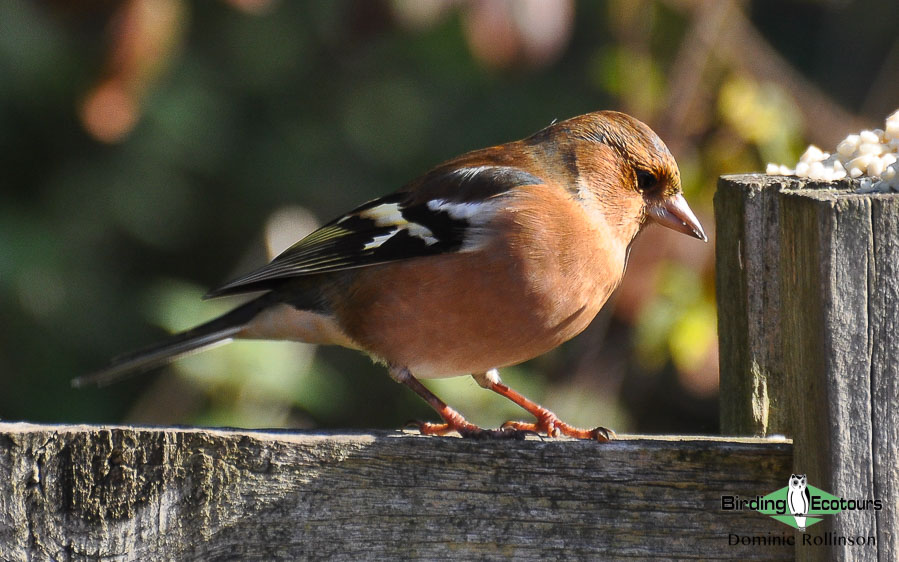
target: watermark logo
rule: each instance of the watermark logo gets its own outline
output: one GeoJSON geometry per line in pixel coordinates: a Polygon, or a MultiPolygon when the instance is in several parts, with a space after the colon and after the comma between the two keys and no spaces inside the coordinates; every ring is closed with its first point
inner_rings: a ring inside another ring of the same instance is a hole
{"type": "MultiPolygon", "coordinates": [[[[845,499],[809,484],[806,474],[790,474],[786,486],[766,495],[747,498],[736,495],[726,495],[721,497],[721,510],[726,511],[737,511],[752,510],[757,511],[802,532],[823,520],[825,516],[830,516],[846,511],[880,510],[884,507],[881,499],[845,499]]],[[[806,534],[804,539],[810,537],[806,534]]]]}
{"type": "Polygon", "coordinates": [[[762,497],[759,505],[756,510],[792,527],[801,531],[823,520],[822,516],[836,514],[843,510],[841,503],[842,499],[821,489],[808,484],[806,474],[791,474],[787,486],[762,497]]]}

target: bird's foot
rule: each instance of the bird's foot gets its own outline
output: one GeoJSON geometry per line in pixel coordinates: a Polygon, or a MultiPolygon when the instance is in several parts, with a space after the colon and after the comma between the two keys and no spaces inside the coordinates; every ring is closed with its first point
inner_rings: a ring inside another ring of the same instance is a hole
{"type": "Polygon", "coordinates": [[[566,436],[581,439],[588,439],[600,442],[607,442],[615,438],[615,433],[607,428],[601,427],[590,430],[575,427],[563,422],[551,411],[522,395],[501,381],[496,370],[495,369],[482,373],[473,375],[478,384],[512,401],[527,411],[536,418],[536,422],[509,421],[503,424],[500,428],[509,429],[553,437],[566,436]]]}
{"type": "Polygon", "coordinates": [[[591,430],[578,428],[561,421],[553,412],[543,409],[536,422],[507,421],[500,428],[540,434],[550,437],[568,436],[573,438],[594,440],[600,442],[608,442],[616,437],[615,432],[602,426],[591,430]]]}
{"type": "Polygon", "coordinates": [[[415,421],[411,421],[406,424],[407,427],[412,427],[419,430],[422,435],[446,435],[455,432],[464,438],[481,439],[509,439],[522,440],[530,431],[524,431],[509,427],[504,427],[497,429],[487,429],[481,428],[464,420],[459,421],[457,420],[452,423],[436,423],[415,421]]]}

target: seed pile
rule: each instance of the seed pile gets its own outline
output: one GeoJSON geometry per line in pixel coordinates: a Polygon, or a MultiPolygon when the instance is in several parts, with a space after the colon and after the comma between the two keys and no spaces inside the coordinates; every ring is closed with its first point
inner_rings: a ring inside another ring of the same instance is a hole
{"type": "Polygon", "coordinates": [[[899,109],[886,118],[884,129],[864,130],[857,134],[850,134],[838,144],[833,154],[826,152],[814,145],[809,146],[793,169],[784,165],[768,164],[765,172],[770,175],[793,175],[821,181],[834,181],[848,177],[860,179],[860,186],[857,191],[861,193],[876,192],[899,192],[899,109]]]}

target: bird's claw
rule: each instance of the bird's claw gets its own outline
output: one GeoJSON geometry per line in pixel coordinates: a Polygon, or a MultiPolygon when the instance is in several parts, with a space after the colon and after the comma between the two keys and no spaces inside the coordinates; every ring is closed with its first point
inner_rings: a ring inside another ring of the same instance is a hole
{"type": "Polygon", "coordinates": [[[416,421],[412,420],[407,423],[403,426],[416,429],[423,435],[435,435],[442,436],[454,432],[458,433],[462,438],[481,439],[507,439],[522,440],[530,432],[508,427],[502,427],[498,429],[484,429],[467,422],[463,424],[437,423],[416,421]]]}
{"type": "Polygon", "coordinates": [[[578,428],[561,421],[555,414],[548,412],[535,422],[507,421],[500,427],[552,437],[566,436],[581,439],[587,439],[599,442],[608,442],[616,438],[615,432],[605,427],[598,427],[591,430],[578,428]]]}

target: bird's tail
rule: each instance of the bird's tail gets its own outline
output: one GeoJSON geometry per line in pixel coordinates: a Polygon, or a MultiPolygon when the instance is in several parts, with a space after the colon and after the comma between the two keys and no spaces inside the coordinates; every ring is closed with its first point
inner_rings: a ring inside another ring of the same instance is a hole
{"type": "Polygon", "coordinates": [[[104,386],[127,377],[161,366],[180,357],[231,341],[259,312],[268,306],[268,293],[243,305],[217,318],[186,331],[176,334],[165,340],[154,345],[114,358],[109,366],[96,372],[73,379],[71,384],[76,388],[91,385],[104,386]]]}

